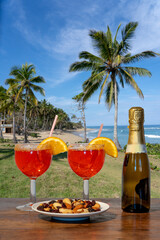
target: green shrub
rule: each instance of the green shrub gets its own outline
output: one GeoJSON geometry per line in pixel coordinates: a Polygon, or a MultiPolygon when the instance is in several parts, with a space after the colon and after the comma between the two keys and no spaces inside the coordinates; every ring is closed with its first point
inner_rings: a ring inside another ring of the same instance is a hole
{"type": "MultiPolygon", "coordinates": [[[[160,157],[160,144],[156,144],[146,143],[146,146],[148,155],[156,155],[160,157]]],[[[127,145],[125,145],[122,151],[124,151],[125,153],[127,145]]]]}
{"type": "Polygon", "coordinates": [[[147,151],[148,154],[151,155],[156,155],[160,156],[160,144],[154,144],[146,143],[147,151]]]}
{"type": "Polygon", "coordinates": [[[0,143],[11,143],[13,141],[10,139],[4,139],[0,138],[0,143]]]}
{"type": "Polygon", "coordinates": [[[37,138],[41,136],[37,133],[29,133],[29,137],[30,136],[34,138],[37,138]]]}

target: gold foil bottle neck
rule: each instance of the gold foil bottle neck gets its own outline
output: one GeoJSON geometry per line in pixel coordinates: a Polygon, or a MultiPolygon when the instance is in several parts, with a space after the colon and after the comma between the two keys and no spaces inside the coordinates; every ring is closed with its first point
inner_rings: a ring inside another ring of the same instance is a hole
{"type": "Polygon", "coordinates": [[[138,124],[143,124],[144,122],[144,109],[140,107],[132,107],[131,109],[130,107],[129,114],[129,123],[131,124],[140,125],[138,124]]]}
{"type": "Polygon", "coordinates": [[[143,122],[144,124],[144,109],[140,107],[132,107],[129,111],[129,133],[128,144],[138,145],[141,144],[145,144],[144,131],[143,122]]]}

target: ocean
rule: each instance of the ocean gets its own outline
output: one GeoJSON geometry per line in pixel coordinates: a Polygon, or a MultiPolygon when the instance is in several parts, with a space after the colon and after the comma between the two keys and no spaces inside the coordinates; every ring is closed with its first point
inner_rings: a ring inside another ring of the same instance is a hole
{"type": "MultiPolygon", "coordinates": [[[[154,143],[152,144],[159,143],[160,145],[160,125],[144,125],[145,139],[146,143],[154,143]]],[[[127,126],[118,126],[118,139],[120,144],[122,148],[127,144],[128,140],[128,138],[129,130],[127,126]]],[[[97,137],[99,130],[100,126],[87,126],[87,137],[89,140],[90,141],[96,137],[97,137]]],[[[101,136],[106,137],[107,137],[113,140],[113,131],[114,127],[112,126],[103,126],[102,133],[101,131],[101,136]]],[[[79,132],[80,137],[84,137],[84,133],[83,132],[79,132]]]]}

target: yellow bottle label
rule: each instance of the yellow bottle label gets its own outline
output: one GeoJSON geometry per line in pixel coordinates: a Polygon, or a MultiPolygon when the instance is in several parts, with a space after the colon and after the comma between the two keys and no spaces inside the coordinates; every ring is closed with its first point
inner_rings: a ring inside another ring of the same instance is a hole
{"type": "Polygon", "coordinates": [[[146,147],[146,145],[144,144],[128,144],[126,149],[126,153],[146,153],[147,152],[146,147]]]}

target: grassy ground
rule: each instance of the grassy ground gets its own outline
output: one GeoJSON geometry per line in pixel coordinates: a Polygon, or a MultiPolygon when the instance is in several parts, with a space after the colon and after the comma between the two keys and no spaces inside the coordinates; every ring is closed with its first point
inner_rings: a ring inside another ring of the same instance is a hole
{"type": "MultiPolygon", "coordinates": [[[[58,156],[53,157],[52,163],[48,171],[36,180],[37,186],[37,197],[52,197],[50,198],[57,197],[59,198],[64,197],[82,198],[83,183],[82,179],[72,172],[68,164],[66,154],[61,154],[58,156]]],[[[14,161],[14,152],[12,144],[1,144],[0,147],[0,197],[13,198],[18,198],[29,197],[30,191],[30,182],[29,178],[22,174],[19,169],[18,170],[14,161]]],[[[116,198],[121,196],[121,181],[122,165],[124,157],[124,153],[120,152],[117,160],[107,156],[105,163],[101,171],[97,175],[90,179],[90,197],[112,197],[116,198]]],[[[158,170],[160,167],[160,159],[156,156],[149,156],[151,162],[154,167],[157,166],[157,169],[151,171],[151,197],[160,197],[160,171],[158,170]]]]}

